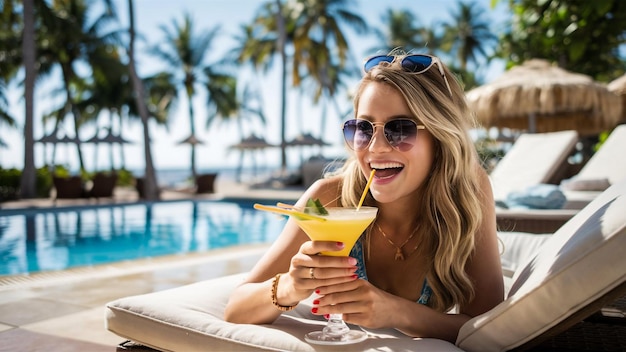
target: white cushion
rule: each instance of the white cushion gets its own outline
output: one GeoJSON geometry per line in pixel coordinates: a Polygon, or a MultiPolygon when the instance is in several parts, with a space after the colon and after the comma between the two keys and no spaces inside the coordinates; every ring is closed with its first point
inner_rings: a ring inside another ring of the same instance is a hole
{"type": "Polygon", "coordinates": [[[626,178],[626,163],[622,162],[626,148],[626,123],[616,127],[610,134],[606,140],[587,162],[576,176],[582,179],[596,179],[607,178],[611,184],[615,184],[626,178]]]}
{"type": "Polygon", "coordinates": [[[624,253],[626,242],[626,180],[611,187],[555,232],[536,253],[516,270],[507,299],[490,311],[468,321],[461,329],[456,342],[457,346],[467,351],[503,351],[518,347],[534,339],[600,298],[626,281],[626,257],[624,253]]]}
{"type": "Polygon", "coordinates": [[[313,346],[305,342],[303,337],[308,332],[322,329],[326,322],[310,313],[310,302],[302,302],[295,310],[283,314],[272,325],[231,324],[222,319],[226,303],[232,290],[243,278],[242,274],[201,282],[164,291],[119,299],[106,305],[106,325],[107,329],[123,337],[144,345],[161,350],[182,351],[252,351],[263,350],[286,351],[402,351],[416,350],[425,351],[462,351],[451,343],[442,340],[411,338],[394,330],[368,330],[370,337],[366,341],[356,344],[337,347],[313,346]]]}
{"type": "Polygon", "coordinates": [[[605,191],[610,185],[610,181],[606,178],[592,179],[586,179],[578,177],[572,177],[572,178],[561,181],[560,187],[564,190],[569,191],[605,191]]]}
{"type": "Polygon", "coordinates": [[[498,232],[498,236],[501,247],[501,262],[504,276],[507,277],[512,278],[517,269],[535,255],[537,251],[552,234],[535,234],[520,232],[503,232],[498,232]]]}
{"type": "Polygon", "coordinates": [[[548,183],[555,174],[564,164],[578,141],[578,135],[576,131],[560,131],[548,133],[526,133],[519,136],[513,145],[490,173],[494,196],[495,200],[506,200],[507,195],[514,191],[521,191],[531,186],[542,183],[548,183]]]}

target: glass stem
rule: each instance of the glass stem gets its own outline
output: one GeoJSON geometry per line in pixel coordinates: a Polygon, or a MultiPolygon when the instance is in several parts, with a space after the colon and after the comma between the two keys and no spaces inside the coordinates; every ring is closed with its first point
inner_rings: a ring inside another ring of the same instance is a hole
{"type": "Polygon", "coordinates": [[[323,330],[324,335],[327,335],[333,337],[337,337],[342,336],[347,333],[350,329],[345,323],[342,318],[342,314],[330,314],[328,322],[326,326],[323,330]]]}

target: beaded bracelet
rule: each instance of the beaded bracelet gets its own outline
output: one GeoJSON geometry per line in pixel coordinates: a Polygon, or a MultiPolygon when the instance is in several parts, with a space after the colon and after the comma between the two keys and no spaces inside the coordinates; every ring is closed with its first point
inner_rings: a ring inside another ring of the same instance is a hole
{"type": "Polygon", "coordinates": [[[297,302],[295,305],[291,306],[284,306],[279,304],[277,300],[277,290],[278,284],[281,274],[277,274],[273,279],[271,292],[272,304],[277,308],[282,311],[290,311],[296,308],[297,304],[297,302]]]}

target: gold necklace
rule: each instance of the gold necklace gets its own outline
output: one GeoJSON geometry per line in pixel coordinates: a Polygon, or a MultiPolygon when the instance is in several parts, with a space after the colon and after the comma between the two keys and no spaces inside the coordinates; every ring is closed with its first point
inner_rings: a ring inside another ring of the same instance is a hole
{"type": "MultiPolygon", "coordinates": [[[[416,234],[417,230],[417,226],[410,235],[400,246],[396,245],[393,241],[391,241],[379,225],[378,223],[375,223],[377,228],[379,231],[383,236],[392,246],[396,248],[396,253],[394,259],[396,261],[401,260],[399,261],[404,261],[405,257],[403,253],[402,254],[402,249],[413,237],[416,234]]],[[[411,255],[417,248],[417,244],[407,255],[407,257],[411,255]]]]}

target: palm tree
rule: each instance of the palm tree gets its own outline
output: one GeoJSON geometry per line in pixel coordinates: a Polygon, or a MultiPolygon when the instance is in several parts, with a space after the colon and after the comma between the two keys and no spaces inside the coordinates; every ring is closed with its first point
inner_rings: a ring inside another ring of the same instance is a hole
{"type": "Polygon", "coordinates": [[[330,62],[342,69],[345,67],[348,56],[348,45],[340,25],[344,21],[358,30],[366,30],[366,25],[362,18],[348,10],[349,0],[289,0],[284,4],[279,0],[265,2],[261,7],[254,21],[255,27],[247,29],[246,35],[250,42],[244,45],[239,60],[252,62],[256,67],[271,64],[274,55],[280,57],[282,86],[281,91],[281,165],[283,172],[286,168],[286,95],[288,66],[287,47],[292,45],[294,53],[290,63],[291,67],[292,86],[298,87],[303,76],[309,75],[317,79],[322,86],[332,80],[326,66],[330,62]],[[326,49],[319,50],[320,45],[326,49]]]}
{"type": "MultiPolygon", "coordinates": [[[[0,123],[15,128],[15,121],[8,111],[8,102],[6,98],[6,84],[14,78],[20,66],[24,65],[24,98],[25,106],[24,131],[24,162],[20,185],[20,197],[25,198],[32,198],[36,196],[34,156],[33,122],[34,100],[34,85],[36,72],[35,65],[35,23],[34,0],[27,0],[22,2],[22,14],[18,11],[19,1],[5,0],[0,2],[2,9],[0,16],[0,56],[2,60],[2,69],[0,69],[0,123]]],[[[4,141],[0,137],[0,145],[4,145],[4,141]]]]}
{"type": "MultiPolygon", "coordinates": [[[[121,115],[128,97],[132,96],[131,88],[128,83],[129,79],[128,70],[127,66],[121,62],[118,46],[104,45],[96,49],[97,54],[90,58],[93,79],[85,86],[83,91],[77,93],[82,99],[75,104],[82,113],[82,118],[81,125],[92,123],[96,124],[96,130],[99,130],[98,126],[98,119],[101,114],[108,113],[109,119],[108,128],[111,134],[114,119],[117,118],[121,121],[121,115]]],[[[110,146],[110,164],[113,169],[113,142],[110,146]]]]}
{"type": "Polygon", "coordinates": [[[201,75],[205,62],[205,57],[219,31],[219,26],[214,27],[208,31],[202,32],[196,35],[194,32],[193,22],[189,14],[185,14],[181,25],[174,19],[171,27],[161,26],[160,28],[164,36],[163,40],[151,50],[151,53],[157,56],[173,68],[172,72],[183,87],[188,101],[188,109],[190,128],[190,136],[186,139],[190,141],[191,151],[191,170],[193,179],[197,179],[196,160],[195,153],[197,140],[196,135],[194,109],[193,99],[197,91],[198,86],[202,81],[201,75]]]}
{"type": "Polygon", "coordinates": [[[322,107],[320,123],[320,137],[322,137],[326,129],[327,116],[327,105],[332,104],[340,120],[344,119],[345,112],[341,108],[337,100],[336,94],[341,88],[348,89],[347,80],[351,77],[359,74],[360,70],[353,65],[342,67],[338,61],[329,59],[332,55],[328,54],[328,48],[324,45],[315,41],[310,41],[311,47],[307,49],[310,58],[307,63],[309,73],[306,77],[312,92],[312,100],[314,104],[322,103],[322,107]]]}
{"type": "Polygon", "coordinates": [[[497,43],[497,36],[490,31],[489,24],[489,20],[484,18],[485,11],[475,2],[465,3],[458,1],[456,11],[449,12],[452,18],[451,24],[444,24],[445,35],[444,36],[446,44],[445,48],[455,52],[462,71],[466,73],[468,61],[476,63],[479,57],[489,58],[486,49],[488,45],[497,43]]]}
{"type": "MultiPolygon", "coordinates": [[[[147,97],[147,108],[149,113],[149,117],[153,119],[157,124],[167,126],[171,121],[171,114],[176,108],[178,100],[177,87],[174,76],[168,72],[160,72],[142,79],[142,84],[147,97]]],[[[130,117],[139,116],[135,104],[129,105],[129,113],[130,117]]]]}
{"type": "MultiPolygon", "coordinates": [[[[9,114],[8,109],[8,103],[7,99],[5,95],[5,85],[4,81],[0,78],[0,124],[5,125],[12,127],[16,127],[16,123],[14,118],[9,114]]],[[[0,145],[5,145],[4,140],[0,137],[0,145]]]]}
{"type": "MultiPolygon", "coordinates": [[[[293,82],[294,86],[299,86],[299,66],[306,67],[306,73],[318,84],[314,98],[314,102],[318,101],[320,97],[324,97],[324,112],[326,108],[326,100],[332,101],[337,109],[337,113],[342,117],[335,98],[336,91],[343,83],[341,78],[353,71],[348,62],[349,48],[345,35],[341,28],[344,23],[348,25],[359,33],[365,33],[368,29],[366,22],[358,15],[349,9],[351,2],[347,0],[326,0],[322,1],[304,0],[297,0],[301,4],[295,8],[302,10],[297,12],[296,25],[294,36],[294,43],[293,82]]],[[[324,133],[327,116],[323,112],[321,120],[320,133],[324,133]]]]}
{"type": "MultiPolygon", "coordinates": [[[[117,33],[101,34],[102,28],[116,20],[114,9],[111,0],[103,0],[105,12],[89,23],[90,16],[88,11],[93,8],[94,1],[86,0],[59,0],[51,2],[49,9],[46,2],[41,2],[42,13],[41,20],[46,32],[47,45],[42,48],[42,57],[52,60],[51,64],[56,64],[61,68],[62,82],[65,95],[65,107],[74,117],[74,132],[78,139],[81,120],[81,112],[76,105],[77,99],[74,95],[74,84],[85,84],[84,79],[77,74],[75,66],[80,62],[87,62],[90,56],[96,54],[96,48],[107,42],[118,42],[117,33]]],[[[80,168],[84,170],[84,162],[79,142],[77,145],[80,168]]]]}
{"type": "Polygon", "coordinates": [[[385,54],[397,48],[403,48],[408,50],[423,47],[425,43],[421,39],[422,29],[419,20],[413,13],[405,9],[396,9],[388,8],[381,18],[385,30],[375,29],[374,31],[378,40],[378,45],[370,50],[373,52],[381,51],[385,54]]]}
{"type": "MultiPolygon", "coordinates": [[[[296,0],[293,5],[296,18],[296,25],[294,34],[293,83],[295,87],[299,85],[299,66],[311,67],[310,60],[322,60],[326,62],[336,62],[337,67],[344,68],[348,59],[349,47],[344,33],[342,29],[342,24],[347,24],[359,34],[365,33],[369,28],[363,18],[350,10],[351,0],[296,0]],[[326,58],[324,53],[330,54],[326,58]],[[314,53],[308,52],[315,49],[314,53]]],[[[322,81],[327,78],[322,65],[316,63],[317,72],[309,72],[322,81]]]]}
{"type": "Polygon", "coordinates": [[[36,52],[35,49],[35,27],[34,0],[23,0],[24,12],[24,30],[22,48],[25,72],[24,89],[25,110],[24,131],[24,162],[20,185],[20,198],[34,198],[36,195],[36,182],[34,154],[33,120],[34,110],[34,91],[36,74],[35,61],[36,52]]]}
{"type": "Polygon", "coordinates": [[[152,157],[150,141],[149,124],[149,114],[145,99],[143,82],[140,80],[136,70],[135,57],[135,33],[134,11],[133,0],[128,0],[129,18],[130,25],[129,28],[129,46],[128,50],[129,62],[129,70],[132,84],[135,92],[134,96],[136,103],[137,110],[141,118],[143,129],[143,135],[145,170],[143,186],[143,191],[144,197],[148,200],[159,200],[160,194],[152,157]]]}

